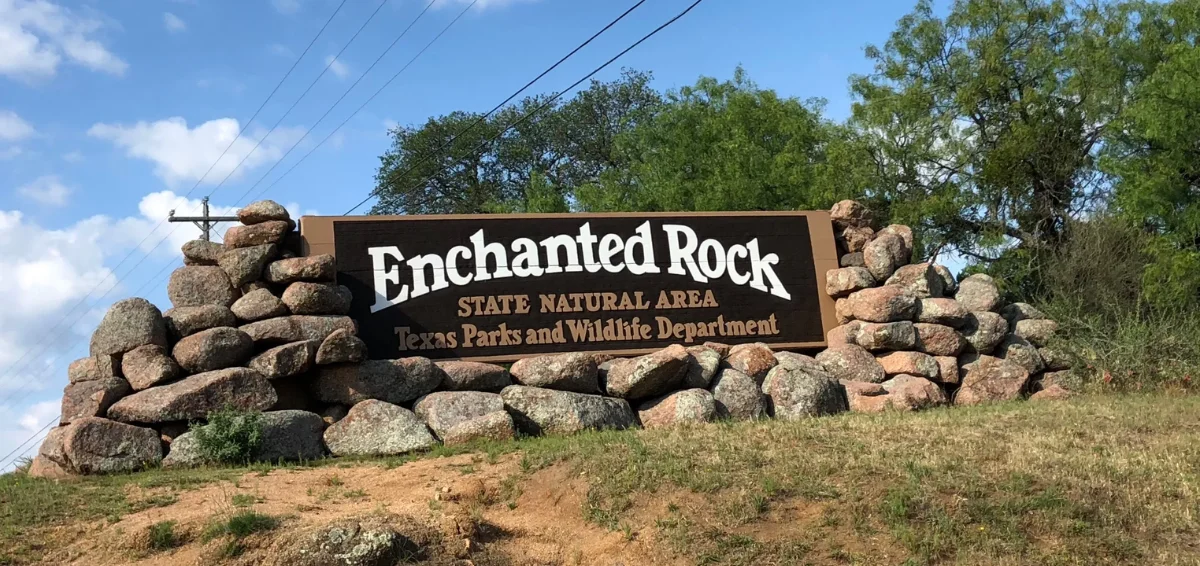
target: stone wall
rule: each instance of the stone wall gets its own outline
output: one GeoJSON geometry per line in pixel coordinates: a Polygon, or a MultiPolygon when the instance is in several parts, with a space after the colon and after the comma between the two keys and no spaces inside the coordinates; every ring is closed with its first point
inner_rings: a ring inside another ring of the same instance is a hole
{"type": "Polygon", "coordinates": [[[632,360],[585,353],[529,357],[506,367],[467,361],[434,362],[420,357],[371,361],[349,316],[350,292],[336,283],[332,256],[299,257],[299,236],[285,209],[266,200],[245,207],[222,245],[195,240],[182,247],[186,265],[172,273],[167,292],[173,308],[163,313],[145,299],[127,299],[112,306],[91,338],[90,356],[70,364],[60,426],[50,432],[30,470],[40,476],[126,472],[148,466],[190,466],[204,463],[189,426],[223,407],[262,412],[263,440],[254,459],[265,461],[315,459],[330,456],[396,455],[444,444],[606,428],[667,427],[719,419],[799,419],[852,411],[913,410],[946,403],[965,404],[1016,398],[1038,390],[1034,397],[1055,397],[1067,394],[1057,383],[1065,358],[1044,346],[1056,325],[1027,304],[1002,305],[995,283],[979,274],[957,283],[941,265],[910,264],[912,231],[900,225],[873,230],[868,211],[854,201],[839,202],[832,211],[843,267],[827,273],[827,292],[836,298],[842,325],[829,334],[829,348],[813,357],[792,352],[774,352],[764,344],[673,346],[632,360]]]}

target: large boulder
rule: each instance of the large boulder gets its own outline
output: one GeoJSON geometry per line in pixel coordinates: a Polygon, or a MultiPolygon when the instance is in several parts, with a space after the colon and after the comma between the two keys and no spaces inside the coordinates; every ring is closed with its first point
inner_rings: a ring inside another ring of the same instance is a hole
{"type": "Polygon", "coordinates": [[[844,345],[831,346],[817,355],[816,359],[829,374],[840,380],[876,383],[883,382],[886,376],[883,368],[871,353],[857,344],[842,344],[844,345]]]}
{"type": "Polygon", "coordinates": [[[292,228],[291,221],[272,220],[250,225],[235,225],[228,229],[223,237],[223,242],[226,249],[232,249],[280,243],[292,228]]]}
{"type": "Polygon", "coordinates": [[[892,399],[881,384],[856,381],[842,381],[841,384],[845,390],[848,411],[859,413],[876,413],[883,412],[891,408],[904,409],[904,407],[893,407],[892,399]]]}
{"type": "Polygon", "coordinates": [[[1001,296],[998,287],[993,278],[985,274],[974,274],[960,281],[955,297],[967,310],[974,312],[981,312],[994,311],[1000,306],[1001,296]]]}
{"type": "Polygon", "coordinates": [[[313,387],[315,397],[321,402],[353,405],[371,399],[381,400],[394,404],[407,403],[435,390],[444,378],[444,373],[424,370],[409,372],[403,360],[368,360],[361,363],[319,367],[313,387]]]}
{"type": "Polygon", "coordinates": [[[349,313],[352,299],[351,292],[347,287],[329,283],[296,282],[289,285],[282,294],[281,300],[293,314],[302,315],[343,315],[349,313]]]}
{"type": "Polygon", "coordinates": [[[826,274],[826,284],[825,291],[829,296],[838,298],[847,296],[854,292],[873,287],[876,283],[870,272],[865,267],[845,267],[829,270],[826,274]]]}
{"type": "Polygon", "coordinates": [[[848,227],[866,227],[870,225],[872,220],[872,215],[869,209],[860,203],[852,200],[841,200],[832,207],[830,214],[833,225],[838,228],[844,229],[848,227]]]}
{"type": "Polygon", "coordinates": [[[970,312],[956,300],[947,298],[924,298],[918,304],[916,319],[920,323],[938,324],[955,328],[961,328],[968,324],[970,312]]]}
{"type": "Polygon", "coordinates": [[[252,282],[257,281],[261,278],[265,267],[272,259],[278,255],[278,247],[274,244],[261,245],[227,250],[221,254],[218,260],[218,264],[226,273],[235,287],[241,287],[252,282]]]}
{"type": "Polygon", "coordinates": [[[334,456],[370,456],[397,455],[433,447],[437,442],[426,426],[413,412],[396,405],[377,400],[366,400],[354,405],[345,417],[327,428],[324,433],[325,444],[334,456]]]}
{"type": "Polygon", "coordinates": [[[914,327],[917,334],[917,350],[935,356],[957,356],[967,345],[965,339],[954,328],[940,324],[916,323],[914,327]]]}
{"type": "Polygon", "coordinates": [[[189,431],[175,437],[168,447],[168,451],[161,463],[163,468],[186,468],[202,466],[209,463],[204,454],[194,433],[189,431]]]}
{"type": "Polygon", "coordinates": [[[105,379],[82,381],[68,384],[64,390],[61,404],[60,423],[64,425],[88,417],[99,417],[104,416],[110,407],[116,402],[131,392],[130,384],[124,379],[115,377],[105,379]]]}
{"type": "Polygon", "coordinates": [[[1045,364],[1035,346],[1019,336],[1009,334],[996,347],[992,354],[996,357],[1013,362],[1021,366],[1031,375],[1041,373],[1045,368],[1045,364]]]}
{"type": "Polygon", "coordinates": [[[174,307],[191,307],[205,305],[215,305],[227,307],[233,304],[240,292],[235,288],[224,270],[216,266],[184,266],[174,271],[170,277],[167,290],[168,297],[174,307]]]}
{"type": "Polygon", "coordinates": [[[568,353],[524,358],[512,364],[509,371],[514,381],[518,384],[533,387],[585,393],[595,393],[599,391],[598,367],[593,356],[586,353],[568,353]]]}
{"type": "Polygon", "coordinates": [[[252,322],[289,315],[289,310],[285,304],[268,289],[260,288],[248,292],[235,301],[230,309],[237,319],[246,322],[252,322]]]}
{"type": "Polygon", "coordinates": [[[451,391],[498,391],[512,384],[512,377],[504,367],[487,363],[464,361],[448,361],[437,363],[445,375],[440,388],[451,391]]]}
{"type": "Polygon", "coordinates": [[[637,411],[638,417],[643,427],[649,429],[670,427],[685,423],[713,422],[717,415],[715,400],[712,394],[704,389],[687,389],[646,401],[639,405],[637,411]]]}
{"type": "Polygon", "coordinates": [[[1072,360],[1068,354],[1058,349],[1042,347],[1038,348],[1038,352],[1044,363],[1046,371],[1060,371],[1072,369],[1072,360]]]}
{"type": "Polygon", "coordinates": [[[770,370],[778,364],[773,351],[764,343],[747,343],[733,346],[723,362],[730,367],[750,377],[760,384],[770,370]]]}
{"type": "Polygon", "coordinates": [[[254,343],[248,334],[236,328],[228,327],[219,327],[202,331],[182,339],[173,347],[172,354],[181,367],[192,373],[199,373],[241,365],[250,358],[254,350],[254,343]]]}
{"type": "Polygon", "coordinates": [[[886,285],[899,287],[905,290],[910,294],[918,298],[931,298],[941,297],[944,292],[944,281],[929,262],[899,267],[887,281],[886,285]]]}
{"type": "Polygon", "coordinates": [[[700,345],[686,348],[691,357],[681,387],[686,389],[695,388],[707,389],[719,369],[722,357],[718,351],[706,345],[700,345]]]}
{"type": "Polygon", "coordinates": [[[852,319],[868,322],[881,323],[911,320],[917,313],[918,298],[903,288],[892,285],[861,290],[852,294],[847,298],[848,308],[852,319]]]}
{"type": "Polygon", "coordinates": [[[887,323],[866,323],[859,325],[853,339],[855,343],[872,352],[891,350],[909,350],[915,348],[917,339],[914,323],[906,321],[887,323]]]}
{"type": "Polygon", "coordinates": [[[870,242],[864,248],[862,252],[866,268],[876,281],[885,281],[900,267],[907,263],[906,251],[904,241],[898,236],[894,234],[881,232],[870,242]]]}
{"type": "Polygon", "coordinates": [[[270,200],[264,200],[251,203],[237,211],[238,220],[244,225],[252,225],[270,221],[281,221],[286,222],[290,220],[290,216],[288,212],[282,205],[270,200]]]}
{"type": "Polygon", "coordinates": [[[1011,330],[1015,331],[1016,323],[1022,320],[1041,320],[1049,318],[1043,312],[1032,305],[1022,302],[1007,304],[999,310],[999,314],[1008,322],[1011,330]]]}
{"type": "Polygon", "coordinates": [[[606,395],[628,399],[642,399],[665,394],[678,388],[686,374],[690,363],[691,356],[683,346],[673,345],[662,350],[636,358],[614,363],[607,372],[605,383],[606,395]]]}
{"type": "Polygon", "coordinates": [[[960,372],[958,357],[938,356],[933,357],[939,368],[936,382],[949,385],[957,385],[960,381],[960,372]]]}
{"type": "Polygon", "coordinates": [[[935,263],[932,267],[936,274],[942,279],[943,285],[943,291],[945,295],[950,296],[957,292],[958,287],[958,283],[954,276],[947,267],[935,263]]]}
{"type": "Polygon", "coordinates": [[[846,227],[835,239],[839,249],[848,253],[861,253],[865,246],[874,238],[875,234],[874,230],[869,227],[846,227]]]}
{"type": "Polygon", "coordinates": [[[796,420],[801,418],[835,414],[847,410],[841,386],[826,372],[799,368],[792,365],[779,365],[771,370],[762,384],[762,392],[768,400],[768,413],[775,418],[783,420],[796,420]]]}
{"type": "Polygon", "coordinates": [[[1058,325],[1055,321],[1047,319],[1023,319],[1017,321],[1012,326],[1014,335],[1022,338],[1037,347],[1046,347],[1058,329],[1058,325]]]}
{"type": "Polygon", "coordinates": [[[341,328],[354,335],[357,329],[353,320],[345,316],[323,316],[294,315],[263,320],[240,326],[239,328],[251,337],[258,347],[279,345],[292,342],[311,340],[323,341],[331,334],[341,328]]]}
{"type": "Polygon", "coordinates": [[[924,377],[928,379],[938,379],[940,369],[936,361],[932,356],[919,352],[903,351],[892,352],[879,356],[878,360],[888,377],[904,374],[924,377]]]}
{"type": "Polygon", "coordinates": [[[730,368],[723,368],[717,373],[710,387],[719,416],[735,420],[751,420],[763,418],[767,413],[765,400],[761,392],[760,386],[755,379],[736,369],[730,368]]]}
{"type": "Polygon", "coordinates": [[[909,226],[897,224],[891,224],[878,231],[878,235],[890,234],[899,238],[903,245],[903,254],[899,259],[900,263],[897,265],[904,265],[908,263],[911,257],[914,246],[914,234],[912,230],[909,226]]]}
{"type": "Polygon", "coordinates": [[[893,406],[913,410],[917,410],[947,404],[948,399],[945,393],[938,385],[927,379],[911,375],[901,374],[882,384],[892,401],[893,406]]]}
{"type": "Polygon", "coordinates": [[[856,252],[852,253],[847,253],[842,255],[839,259],[839,267],[865,267],[865,264],[862,252],[856,252]]]}
{"type": "Polygon", "coordinates": [[[261,440],[258,448],[252,458],[257,461],[271,462],[290,461],[309,461],[323,458],[326,453],[323,437],[325,423],[321,416],[311,412],[296,410],[283,410],[263,413],[260,418],[261,440]]]}
{"type": "Polygon", "coordinates": [[[121,377],[120,355],[107,355],[90,356],[76,360],[68,365],[68,375],[69,383],[121,377]]]}
{"type": "Polygon", "coordinates": [[[131,388],[138,391],[169,382],[183,375],[183,370],[161,345],[151,344],[138,347],[126,353],[122,360],[122,371],[131,388]]]}
{"type": "Polygon", "coordinates": [[[475,440],[484,439],[496,441],[509,440],[515,437],[516,431],[512,416],[505,409],[467,420],[454,425],[441,436],[443,443],[448,446],[461,445],[475,440]]]}
{"type": "Polygon", "coordinates": [[[322,282],[333,281],[336,277],[336,265],[334,257],[328,254],[316,255],[283,259],[270,263],[267,268],[265,279],[271,283],[285,285],[299,281],[322,282]]]}
{"type": "Polygon", "coordinates": [[[182,338],[210,328],[236,326],[237,318],[229,307],[218,305],[202,305],[189,307],[178,307],[167,310],[164,314],[164,319],[169,333],[174,341],[182,338]]]}
{"type": "Polygon", "coordinates": [[[162,461],[162,446],[158,433],[152,429],[133,426],[97,417],[86,417],[74,422],[61,433],[62,452],[72,471],[83,475],[116,473],[137,471],[145,467],[157,466],[162,461]]]}
{"type": "Polygon", "coordinates": [[[1006,322],[998,313],[982,312],[972,312],[968,317],[967,323],[962,330],[962,336],[967,342],[971,350],[984,354],[991,353],[1000,342],[1004,339],[1008,332],[1008,326],[1006,322]]]}
{"type": "Polygon", "coordinates": [[[142,345],[153,344],[165,347],[168,346],[166,325],[159,309],[145,299],[131,298],[114,303],[109,309],[92,335],[90,343],[90,354],[93,356],[125,353],[142,345]]]}
{"type": "Polygon", "coordinates": [[[512,416],[518,430],[530,435],[553,434],[569,434],[590,429],[624,429],[636,426],[636,419],[631,407],[626,400],[574,392],[516,385],[512,385],[502,390],[501,395],[506,409],[512,416]]]}
{"type": "Polygon", "coordinates": [[[277,396],[267,379],[257,372],[246,368],[229,368],[197,374],[176,382],[140,391],[122,399],[108,409],[109,418],[125,422],[151,423],[165,423],[203,419],[211,412],[227,408],[248,411],[264,411],[276,403],[277,396]]]}
{"type": "Polygon", "coordinates": [[[331,333],[321,342],[316,354],[315,362],[319,365],[329,365],[341,363],[357,363],[366,359],[368,355],[367,346],[362,340],[345,329],[337,329],[331,333]]]}
{"type": "Polygon", "coordinates": [[[987,355],[981,355],[977,361],[963,366],[965,372],[962,376],[961,385],[952,402],[957,405],[972,405],[988,402],[1018,399],[1025,389],[1030,377],[1029,372],[1016,363],[987,355]]]}
{"type": "Polygon", "coordinates": [[[318,345],[317,341],[305,341],[287,344],[269,349],[253,357],[247,365],[251,369],[257,371],[268,379],[280,379],[305,374],[312,366],[318,345]]]}
{"type": "Polygon", "coordinates": [[[474,391],[439,391],[424,396],[416,400],[412,409],[439,438],[443,437],[455,426],[476,418],[485,416],[491,413],[504,411],[504,402],[499,394],[474,391]]]}
{"type": "Polygon", "coordinates": [[[825,370],[822,364],[813,357],[799,353],[783,351],[774,353],[777,361],[776,367],[789,367],[812,372],[824,373],[825,370]]]}
{"type": "Polygon", "coordinates": [[[183,255],[185,265],[217,265],[218,259],[224,248],[221,244],[205,240],[192,240],[185,243],[181,249],[183,255]]]}

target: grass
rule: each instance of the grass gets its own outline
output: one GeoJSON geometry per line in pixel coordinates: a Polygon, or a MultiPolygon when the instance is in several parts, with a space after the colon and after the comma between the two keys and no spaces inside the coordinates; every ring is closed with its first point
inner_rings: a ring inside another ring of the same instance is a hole
{"type": "MultiPolygon", "coordinates": [[[[518,473],[501,483],[496,510],[519,513],[518,497],[541,471],[556,468],[586,491],[581,512],[586,519],[633,540],[652,534],[655,543],[693,563],[714,565],[854,563],[1004,565],[1031,564],[1200,564],[1200,400],[1200,396],[1160,394],[1089,395],[1060,403],[1017,402],[965,408],[946,408],[914,414],[846,415],[795,422],[720,423],[710,426],[643,432],[610,431],[475,445],[488,459],[515,450],[523,454],[518,473]]],[[[71,521],[120,516],[148,499],[129,487],[176,490],[237,477],[257,467],[153,472],[55,483],[12,475],[0,477],[0,549],[0,564],[27,562],[38,555],[38,534],[71,521]]],[[[278,519],[242,509],[209,527],[213,537],[227,536],[227,557],[239,553],[238,537],[277,527],[278,519]]],[[[463,449],[439,449],[424,454],[369,463],[393,467],[411,459],[461,453],[463,449]]],[[[342,487],[338,475],[325,479],[330,488],[342,487]]],[[[337,467],[367,464],[359,461],[334,461],[337,467]]]]}
{"type": "Polygon", "coordinates": [[[174,530],[176,525],[175,521],[161,521],[150,526],[149,533],[149,547],[152,551],[159,552],[175,548],[180,542],[174,530]]]}

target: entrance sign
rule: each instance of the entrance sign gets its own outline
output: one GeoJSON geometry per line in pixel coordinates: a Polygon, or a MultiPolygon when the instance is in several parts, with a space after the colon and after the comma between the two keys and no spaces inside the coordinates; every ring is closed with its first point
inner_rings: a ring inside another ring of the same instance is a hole
{"type": "Polygon", "coordinates": [[[677,344],[765,342],[776,348],[814,348],[824,346],[826,333],[836,325],[833,302],[825,293],[825,271],[839,267],[828,212],[726,212],[718,213],[677,213],[302,217],[299,225],[306,255],[329,253],[335,255],[339,282],[353,294],[351,313],[372,356],[386,359],[413,356],[441,359],[511,360],[535,354],[586,351],[634,355],[677,344]]]}

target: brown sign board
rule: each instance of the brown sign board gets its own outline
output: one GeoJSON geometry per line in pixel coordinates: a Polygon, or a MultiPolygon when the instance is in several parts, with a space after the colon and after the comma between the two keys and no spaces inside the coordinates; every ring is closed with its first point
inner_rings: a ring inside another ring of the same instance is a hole
{"type": "Polygon", "coordinates": [[[299,225],[306,255],[334,254],[339,282],[353,291],[352,313],[372,357],[386,359],[411,356],[503,362],[538,354],[585,351],[627,355],[646,353],[674,344],[763,342],[780,349],[823,348],[828,331],[837,325],[833,301],[824,293],[826,272],[839,266],[828,212],[717,212],[713,213],[676,213],[303,217],[299,225]]]}

